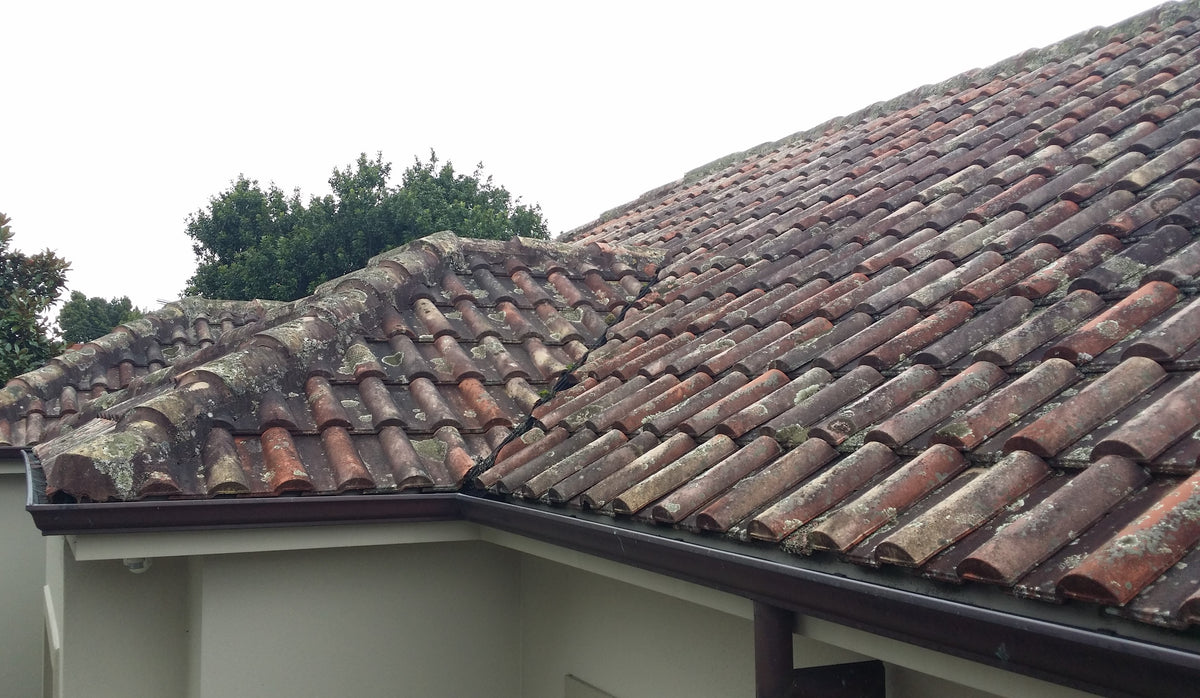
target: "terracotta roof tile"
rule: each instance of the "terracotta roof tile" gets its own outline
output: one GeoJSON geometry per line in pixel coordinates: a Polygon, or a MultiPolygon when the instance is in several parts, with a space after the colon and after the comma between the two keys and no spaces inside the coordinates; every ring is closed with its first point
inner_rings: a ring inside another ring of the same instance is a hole
{"type": "Polygon", "coordinates": [[[1200,339],[1200,298],[1192,301],[1175,313],[1156,329],[1143,335],[1122,354],[1122,359],[1134,356],[1141,356],[1153,359],[1162,363],[1168,363],[1178,358],[1200,339]]]}
{"type": "Polygon", "coordinates": [[[791,488],[833,458],[837,454],[830,446],[819,440],[811,440],[788,452],[751,476],[747,476],[749,471],[778,454],[781,449],[774,439],[763,435],[744,448],[738,455],[743,457],[735,462],[731,457],[728,472],[745,471],[731,490],[716,499],[697,514],[696,520],[699,528],[710,531],[725,531],[757,509],[775,500],[783,492],[791,488]]]}
{"type": "Polygon", "coordinates": [[[904,465],[872,488],[843,506],[808,531],[806,541],[807,547],[845,552],[864,538],[938,486],[962,470],[966,462],[959,452],[943,445],[935,445],[904,465]]]}
{"type": "Polygon", "coordinates": [[[1018,450],[980,473],[953,494],[940,501],[919,517],[892,533],[877,546],[875,555],[881,561],[908,566],[920,566],[937,553],[960,539],[1007,506],[1049,474],[1049,467],[1034,455],[1018,450]]]}
{"type": "Polygon", "coordinates": [[[1078,364],[1085,363],[1115,344],[1132,331],[1142,326],[1150,319],[1173,305],[1179,296],[1175,286],[1162,282],[1151,281],[1088,322],[1045,352],[1047,357],[1064,358],[1078,364]]]}
{"type": "Polygon", "coordinates": [[[1197,514],[1200,498],[1197,488],[1200,483],[1199,472],[1169,491],[1138,519],[1128,524],[1109,540],[1091,553],[1058,583],[1064,593],[1072,597],[1116,605],[1126,603],[1164,571],[1180,559],[1200,538],[1200,518],[1197,514]]]}
{"type": "Polygon", "coordinates": [[[1013,436],[1005,444],[1005,451],[1027,450],[1043,457],[1053,457],[1130,402],[1164,379],[1166,374],[1156,362],[1140,357],[1133,357],[1091,382],[1077,393],[1013,436]]]}
{"type": "Polygon", "coordinates": [[[1011,585],[1041,562],[1075,539],[1074,533],[1086,530],[1115,505],[1148,479],[1147,473],[1129,461],[1115,456],[1100,460],[1078,475],[1068,480],[1025,516],[1018,518],[979,547],[959,565],[959,572],[966,578],[998,584],[1011,585]]]}
{"type": "Polygon", "coordinates": [[[985,346],[974,355],[975,360],[989,361],[1003,367],[1015,364],[1041,345],[1073,328],[1104,306],[1103,300],[1091,291],[1079,290],[1070,294],[985,346]]]}
{"type": "Polygon", "coordinates": [[[986,362],[977,362],[906,407],[896,412],[866,434],[865,441],[879,441],[894,449],[899,448],[916,436],[939,423],[965,404],[987,393],[1008,378],[1001,368],[986,362]]]}
{"type": "Polygon", "coordinates": [[[1047,400],[1060,393],[1079,379],[1079,375],[1072,364],[1060,359],[1050,359],[1041,363],[1035,368],[999,390],[992,393],[957,419],[939,429],[932,437],[933,442],[949,444],[965,451],[971,450],[1002,429],[1014,423],[1047,400]]]}

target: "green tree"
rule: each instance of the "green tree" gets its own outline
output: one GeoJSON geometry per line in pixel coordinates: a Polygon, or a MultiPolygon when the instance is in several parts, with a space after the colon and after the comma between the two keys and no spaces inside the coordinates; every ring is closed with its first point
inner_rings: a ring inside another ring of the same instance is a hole
{"type": "Polygon", "coordinates": [[[58,323],[63,341],[68,345],[86,342],[108,333],[114,327],[128,321],[141,317],[142,312],[132,305],[131,300],[126,296],[109,300],[99,297],[88,297],[79,291],[73,291],[69,299],[62,307],[58,316],[58,323]]]}
{"type": "Polygon", "coordinates": [[[440,163],[434,153],[426,163],[418,159],[403,173],[400,186],[390,186],[391,166],[378,153],[373,159],[362,153],[353,164],[333,171],[328,183],[332,193],[304,202],[297,190],[288,195],[273,184],[264,189],[258,182],[239,175],[229,189],[210,199],[209,206],[189,216],[186,233],[191,237],[199,266],[185,289],[186,293],[233,300],[262,299],[290,300],[307,295],[321,283],[364,266],[376,254],[440,230],[451,230],[463,237],[506,239],[514,235],[548,238],[548,229],[538,206],[526,206],[483,174],[481,165],[469,176],[455,172],[451,163],[440,163]]]}
{"type": "Polygon", "coordinates": [[[0,212],[0,385],[12,377],[39,367],[55,354],[59,347],[49,336],[47,323],[41,316],[56,301],[64,286],[69,263],[46,250],[34,255],[28,255],[9,249],[14,235],[11,229],[9,217],[0,212]]]}

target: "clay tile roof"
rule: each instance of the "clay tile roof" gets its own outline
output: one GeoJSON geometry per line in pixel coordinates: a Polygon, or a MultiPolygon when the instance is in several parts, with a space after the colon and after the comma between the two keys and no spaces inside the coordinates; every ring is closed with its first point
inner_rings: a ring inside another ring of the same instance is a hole
{"type": "Polygon", "coordinates": [[[1200,10],[1195,3],[1164,7],[905,95],[702,167],[569,234],[567,243],[471,241],[440,233],[378,257],[364,270],[330,282],[310,298],[279,306],[181,301],[11,381],[0,395],[0,446],[35,447],[50,502],[443,489],[487,492],[503,501],[570,513],[585,509],[609,515],[611,527],[643,523],[754,551],[777,545],[801,567],[812,557],[875,574],[877,581],[936,593],[947,583],[1025,599],[1092,604],[1140,623],[1186,629],[1200,619],[1200,534],[1200,212],[1200,10]]]}
{"type": "Polygon", "coordinates": [[[31,447],[39,459],[49,501],[92,502],[162,498],[207,498],[225,495],[270,496],[290,493],[387,492],[412,488],[456,489],[470,470],[504,442],[544,394],[604,336],[613,298],[628,302],[649,277],[644,269],[662,257],[655,251],[625,252],[606,245],[564,245],[519,239],[506,242],[466,240],[441,232],[375,258],[367,268],[324,284],[312,297],[289,303],[226,303],[187,298],[56,358],[46,367],[11,380],[0,395],[1,446],[31,447]]]}
{"type": "Polygon", "coordinates": [[[579,368],[608,399],[558,395],[534,412],[543,427],[612,444],[602,452],[545,457],[506,471],[506,458],[521,459],[521,448],[495,459],[511,496],[600,512],[738,540],[771,541],[796,554],[826,556],[869,567],[900,566],[931,580],[997,585],[1020,597],[1086,600],[1140,621],[1182,629],[1195,622],[1200,583],[1172,566],[1197,551],[1195,474],[1200,470],[1200,256],[1200,120],[1200,11],[1170,5],[1115,29],[1099,30],[908,95],[706,166],[572,233],[569,239],[661,249],[666,255],[649,289],[610,331],[614,348],[579,368]]]}

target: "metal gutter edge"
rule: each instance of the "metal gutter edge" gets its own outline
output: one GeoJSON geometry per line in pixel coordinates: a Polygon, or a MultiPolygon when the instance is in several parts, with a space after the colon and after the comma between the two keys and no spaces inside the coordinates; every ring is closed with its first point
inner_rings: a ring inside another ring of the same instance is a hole
{"type": "Polygon", "coordinates": [[[461,510],[467,520],[725,591],[761,602],[970,660],[1104,695],[1125,696],[1175,696],[1200,681],[1200,655],[1168,647],[1024,617],[744,555],[564,515],[465,495],[461,510]]]}
{"type": "Polygon", "coordinates": [[[455,493],[428,494],[301,496],[267,499],[263,498],[227,499],[56,505],[29,502],[26,507],[43,535],[83,535],[91,533],[115,533],[328,525],[341,523],[451,521],[461,520],[460,496],[455,493]]]}

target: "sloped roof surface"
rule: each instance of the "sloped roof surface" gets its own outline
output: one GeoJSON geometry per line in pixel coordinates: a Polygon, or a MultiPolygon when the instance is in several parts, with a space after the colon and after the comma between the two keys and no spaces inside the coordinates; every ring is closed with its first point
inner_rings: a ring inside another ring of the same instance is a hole
{"type": "Polygon", "coordinates": [[[667,256],[650,289],[577,373],[582,383],[533,411],[546,436],[539,442],[505,448],[480,484],[515,497],[540,499],[743,540],[774,542],[797,554],[833,555],[864,566],[897,566],[943,582],[998,585],[1021,597],[1097,601],[1150,624],[1183,627],[1200,619],[1200,374],[1200,298],[1200,24],[1194,7],[1165,9],[1124,28],[1101,31],[954,81],[717,165],[656,192],[572,236],[574,240],[660,248],[667,256]]]}
{"type": "Polygon", "coordinates": [[[50,499],[69,502],[481,487],[506,498],[579,508],[739,541],[749,552],[767,545],[869,568],[886,567],[939,583],[999,587],[1010,594],[1048,601],[1085,600],[1151,624],[1182,628],[1200,619],[1200,376],[1200,108],[1200,16],[1193,5],[1170,6],[908,95],[765,147],[724,159],[571,234],[572,243],[466,241],[442,233],[379,257],[366,269],[328,284],[311,298],[277,307],[174,305],[9,383],[0,397],[0,445],[36,446],[50,499]]]}
{"type": "Polygon", "coordinates": [[[251,303],[253,321],[219,333],[212,326],[229,305],[188,300],[130,324],[9,383],[0,401],[4,440],[12,446],[36,446],[51,500],[87,501],[400,490],[412,488],[455,489],[472,466],[508,438],[511,428],[603,334],[610,309],[625,305],[643,285],[647,274],[637,268],[656,255],[605,252],[606,245],[567,246],[516,239],[507,243],[460,239],[444,232],[376,258],[367,268],[329,283],[310,298],[265,310],[251,303]],[[161,345],[174,338],[185,348],[172,360],[161,345]],[[119,379],[101,383],[94,376],[111,374],[119,379]]]}

